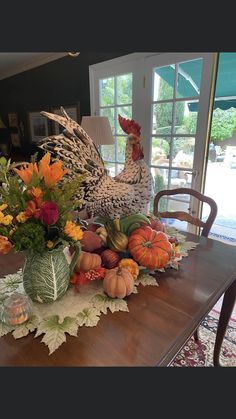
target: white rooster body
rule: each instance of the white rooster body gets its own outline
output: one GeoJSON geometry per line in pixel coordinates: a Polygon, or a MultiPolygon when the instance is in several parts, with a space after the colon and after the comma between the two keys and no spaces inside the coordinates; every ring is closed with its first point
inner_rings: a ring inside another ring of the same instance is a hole
{"type": "Polygon", "coordinates": [[[85,174],[85,179],[78,193],[78,197],[82,206],[90,216],[105,216],[113,219],[118,218],[122,215],[128,215],[145,211],[152,195],[153,185],[153,179],[150,170],[143,159],[142,151],[139,143],[141,139],[133,135],[127,139],[126,152],[126,157],[124,170],[117,177],[110,177],[106,168],[102,158],[93,141],[77,122],[73,121],[61,107],[64,117],[42,111],[42,114],[64,126],[65,130],[60,135],[48,137],[42,140],[39,146],[45,151],[49,151],[54,159],[59,158],[64,161],[65,165],[71,172],[66,176],[72,179],[74,175],[85,174]]]}

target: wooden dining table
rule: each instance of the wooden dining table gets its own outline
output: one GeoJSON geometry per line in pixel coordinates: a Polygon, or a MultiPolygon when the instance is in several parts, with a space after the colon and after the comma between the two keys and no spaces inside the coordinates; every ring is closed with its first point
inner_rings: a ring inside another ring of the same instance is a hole
{"type": "MultiPolygon", "coordinates": [[[[219,366],[219,355],[222,342],[235,299],[236,291],[236,247],[218,241],[185,232],[188,240],[197,242],[198,246],[194,249],[189,251],[189,255],[181,260],[178,270],[169,268],[155,276],[159,287],[139,285],[137,294],[131,294],[127,299],[129,312],[110,312],[106,315],[101,314],[101,318],[96,327],[80,327],[78,331],[78,337],[67,336],[67,340],[53,354],[49,356],[48,348],[41,342],[42,336],[34,338],[34,333],[16,340],[10,333],[0,338],[0,366],[168,366],[191,336],[204,318],[208,314],[220,297],[224,294],[224,301],[219,323],[214,354],[214,364],[219,366]]],[[[24,263],[23,257],[18,254],[8,254],[0,257],[0,277],[17,271],[24,263]]]]}

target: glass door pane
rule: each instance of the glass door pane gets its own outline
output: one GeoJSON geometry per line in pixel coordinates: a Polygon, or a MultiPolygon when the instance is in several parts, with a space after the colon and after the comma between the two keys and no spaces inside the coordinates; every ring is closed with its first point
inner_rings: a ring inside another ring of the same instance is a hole
{"type": "MultiPolygon", "coordinates": [[[[216,86],[213,115],[208,152],[208,157],[205,187],[204,193],[212,198],[216,201],[218,208],[217,216],[210,233],[213,238],[229,242],[236,245],[236,213],[235,196],[236,174],[236,53],[220,53],[216,86]]],[[[208,205],[204,205],[202,215],[203,219],[206,219],[208,212],[208,205]]]]}
{"type": "Polygon", "coordinates": [[[110,176],[115,176],[122,170],[125,157],[126,136],[124,134],[123,130],[119,127],[118,116],[119,114],[125,118],[132,119],[133,101],[133,73],[129,73],[125,74],[116,74],[112,77],[99,79],[99,115],[108,117],[114,135],[115,143],[114,145],[101,145],[101,154],[110,172],[110,176]]]}
{"type": "MultiPolygon", "coordinates": [[[[176,62],[167,66],[153,67],[152,117],[152,123],[151,142],[152,146],[151,155],[151,165],[154,173],[155,187],[155,193],[162,189],[174,189],[180,187],[192,187],[193,175],[193,166],[195,142],[195,136],[197,127],[198,105],[200,95],[200,91],[202,68],[202,59],[196,59],[183,62],[176,62]]],[[[168,211],[188,210],[190,204],[189,197],[181,198],[176,196],[172,199],[168,198],[165,205],[168,211]]],[[[172,220],[168,220],[169,223],[177,223],[172,220]]]]}

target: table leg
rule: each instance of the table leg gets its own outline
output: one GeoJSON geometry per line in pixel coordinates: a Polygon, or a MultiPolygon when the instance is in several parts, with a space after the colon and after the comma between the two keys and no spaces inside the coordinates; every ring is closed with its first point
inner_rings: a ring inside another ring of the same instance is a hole
{"type": "Polygon", "coordinates": [[[213,360],[214,366],[220,366],[219,359],[220,351],[224,336],[225,336],[226,329],[233,310],[236,298],[236,278],[233,283],[231,285],[227,290],[224,295],[222,306],[219,319],[214,349],[213,360]]]}

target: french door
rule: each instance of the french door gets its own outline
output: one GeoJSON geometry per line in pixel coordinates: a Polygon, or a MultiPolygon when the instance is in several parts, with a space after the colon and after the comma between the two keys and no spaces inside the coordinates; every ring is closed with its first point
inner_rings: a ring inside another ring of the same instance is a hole
{"type": "MultiPolygon", "coordinates": [[[[199,191],[202,190],[204,168],[206,160],[207,140],[207,131],[209,120],[209,110],[214,60],[215,53],[136,53],[90,66],[90,82],[91,114],[108,116],[114,135],[114,145],[101,146],[102,155],[112,175],[117,174],[123,167],[125,156],[125,136],[118,125],[118,113],[127,118],[133,118],[141,125],[145,160],[150,167],[155,181],[155,191],[180,187],[191,187],[199,191]]],[[[188,210],[193,214],[198,213],[199,209],[195,200],[189,201],[187,197],[176,197],[165,199],[161,202],[162,209],[175,210],[188,210]]]]}
{"type": "MultiPolygon", "coordinates": [[[[201,190],[203,167],[205,159],[206,139],[213,59],[213,54],[181,53],[164,53],[145,58],[145,108],[146,136],[149,141],[145,151],[155,182],[155,193],[161,189],[172,189],[182,187],[201,190]]],[[[160,205],[162,210],[174,211],[183,210],[194,214],[198,214],[198,201],[182,195],[176,195],[171,198],[162,198],[160,205]]]]}

